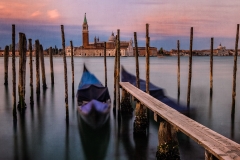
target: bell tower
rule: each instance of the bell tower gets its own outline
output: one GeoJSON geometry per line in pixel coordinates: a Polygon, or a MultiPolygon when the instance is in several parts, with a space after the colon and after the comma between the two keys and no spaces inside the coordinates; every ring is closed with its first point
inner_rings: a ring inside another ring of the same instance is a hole
{"type": "Polygon", "coordinates": [[[89,35],[88,26],[87,22],[86,13],[85,14],[84,19],[82,27],[82,39],[83,47],[86,48],[89,44],[89,35]]]}

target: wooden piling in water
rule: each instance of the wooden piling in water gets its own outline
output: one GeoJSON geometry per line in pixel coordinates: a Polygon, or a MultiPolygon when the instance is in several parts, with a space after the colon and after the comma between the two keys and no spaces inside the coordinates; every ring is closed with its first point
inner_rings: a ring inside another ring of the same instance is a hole
{"type": "Polygon", "coordinates": [[[12,75],[13,91],[12,95],[13,99],[13,116],[16,120],[17,115],[16,108],[16,74],[15,59],[15,26],[13,23],[12,28],[12,75]]]}
{"type": "Polygon", "coordinates": [[[117,44],[117,34],[115,40],[116,41],[115,52],[115,56],[114,71],[114,99],[113,103],[116,108],[116,90],[117,86],[116,88],[117,74],[117,47],[118,49],[117,44]]]}
{"type": "Polygon", "coordinates": [[[51,83],[53,86],[54,82],[54,75],[53,62],[53,57],[52,53],[53,55],[52,51],[52,47],[49,48],[50,61],[50,65],[51,79],[51,83]]]}
{"type": "Polygon", "coordinates": [[[46,78],[45,73],[45,69],[44,54],[43,47],[44,46],[40,45],[40,60],[41,64],[42,78],[42,84],[43,90],[47,89],[46,78]]]}
{"type": "Polygon", "coordinates": [[[150,71],[149,66],[149,56],[150,52],[149,45],[150,47],[149,43],[150,39],[149,34],[149,24],[146,24],[146,93],[150,94],[149,93],[149,80],[150,82],[149,75],[149,69],[150,71]]]}
{"type": "Polygon", "coordinates": [[[104,63],[105,77],[105,87],[107,87],[107,69],[106,56],[106,42],[104,42],[104,63]]]}
{"type": "Polygon", "coordinates": [[[192,52],[193,38],[193,27],[191,27],[190,39],[190,43],[189,58],[189,70],[188,81],[188,85],[187,100],[187,107],[191,106],[190,105],[190,99],[191,85],[192,71],[192,52]]]}
{"type": "Polygon", "coordinates": [[[178,67],[177,71],[178,69],[177,73],[178,81],[177,79],[178,83],[178,98],[180,95],[180,42],[178,39],[177,43],[177,47],[178,61],[178,67]]]}
{"type": "Polygon", "coordinates": [[[119,85],[120,79],[120,57],[121,55],[120,50],[121,52],[120,47],[120,31],[118,28],[117,33],[117,75],[116,73],[117,81],[116,80],[117,88],[117,108],[118,106],[117,110],[120,110],[120,83],[119,85]]]}
{"type": "Polygon", "coordinates": [[[30,60],[29,64],[30,70],[30,105],[32,106],[34,104],[33,91],[33,71],[32,60],[33,62],[32,57],[32,39],[29,39],[29,54],[30,60]]]}
{"type": "Polygon", "coordinates": [[[136,87],[139,88],[140,87],[139,74],[139,68],[138,53],[138,47],[137,38],[137,34],[138,33],[134,32],[134,36],[135,50],[135,54],[136,68],[136,87]]]}
{"type": "Polygon", "coordinates": [[[39,53],[40,47],[39,40],[36,40],[35,43],[35,57],[36,61],[35,59],[36,63],[35,61],[36,65],[36,92],[37,98],[39,98],[40,92],[40,79],[39,64],[39,53]]]}
{"type": "MultiPolygon", "coordinates": [[[[134,132],[135,136],[136,134],[140,135],[139,134],[145,135],[146,133],[146,129],[148,125],[147,112],[146,107],[143,105],[138,101],[136,102],[135,113],[134,128],[134,132]]],[[[136,31],[135,33],[134,31],[134,38],[135,48],[135,52],[136,70],[136,87],[139,88],[140,88],[139,72],[139,68],[138,53],[137,35],[136,31]]]]}
{"type": "Polygon", "coordinates": [[[161,121],[160,124],[159,128],[158,137],[159,143],[156,155],[157,160],[168,159],[180,160],[179,147],[177,137],[177,133],[176,129],[167,122],[165,121],[161,121]]]}
{"type": "Polygon", "coordinates": [[[66,60],[65,45],[65,38],[64,31],[64,27],[65,26],[61,25],[61,29],[62,41],[63,57],[64,67],[64,73],[65,89],[65,97],[66,113],[66,118],[67,122],[69,118],[68,105],[68,87],[67,72],[67,65],[66,60]]]}
{"type": "Polygon", "coordinates": [[[74,89],[74,66],[73,53],[73,45],[72,41],[70,41],[71,51],[71,60],[72,74],[72,98],[76,97],[75,96],[74,89]]]}
{"type": "Polygon", "coordinates": [[[215,39],[211,38],[211,46],[210,61],[210,96],[212,96],[213,88],[213,46],[214,40],[215,39]]]}
{"type": "Polygon", "coordinates": [[[5,46],[4,55],[4,85],[7,86],[8,84],[8,70],[9,56],[9,46],[5,46]]]}
{"type": "Polygon", "coordinates": [[[18,86],[19,100],[18,107],[22,112],[25,107],[26,103],[25,102],[25,84],[26,68],[26,58],[27,44],[26,37],[24,33],[19,33],[19,79],[18,86]]]}
{"type": "Polygon", "coordinates": [[[234,62],[233,77],[233,81],[232,96],[232,108],[231,115],[233,119],[235,115],[235,105],[236,89],[236,79],[237,67],[237,63],[238,49],[239,33],[239,24],[237,24],[237,30],[236,34],[235,49],[234,62]]]}

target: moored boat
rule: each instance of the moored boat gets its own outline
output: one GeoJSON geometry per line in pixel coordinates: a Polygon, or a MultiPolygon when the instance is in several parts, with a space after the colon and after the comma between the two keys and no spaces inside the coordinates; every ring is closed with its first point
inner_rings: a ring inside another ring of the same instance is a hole
{"type": "Polygon", "coordinates": [[[79,84],[77,93],[76,98],[77,96],[78,108],[78,112],[83,120],[90,126],[93,128],[98,128],[105,124],[109,117],[110,108],[111,104],[110,97],[108,90],[108,88],[103,86],[100,81],[96,78],[94,74],[90,73],[87,69],[85,65],[84,64],[84,68],[80,83],[79,84]]]}
{"type": "MultiPolygon", "coordinates": [[[[150,95],[162,102],[178,111],[181,113],[186,114],[186,116],[189,112],[187,107],[179,104],[173,99],[165,95],[164,91],[165,90],[161,88],[157,86],[156,86],[150,82],[149,83],[149,87],[150,95]]],[[[126,71],[122,65],[121,72],[121,81],[124,82],[128,82],[135,86],[136,86],[136,76],[126,71]]],[[[141,79],[139,79],[140,85],[140,89],[145,92],[146,92],[146,81],[141,79]]]]}

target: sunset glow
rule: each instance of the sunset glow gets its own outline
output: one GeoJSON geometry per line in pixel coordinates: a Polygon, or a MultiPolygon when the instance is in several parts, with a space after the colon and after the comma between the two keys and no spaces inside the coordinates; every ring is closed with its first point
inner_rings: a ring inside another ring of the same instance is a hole
{"type": "MultiPolygon", "coordinates": [[[[212,37],[216,38],[216,47],[220,41],[228,48],[233,48],[236,29],[236,25],[240,23],[239,15],[240,15],[240,0],[233,0],[229,2],[222,0],[201,0],[203,1],[189,0],[182,1],[176,0],[163,1],[151,0],[130,0],[123,3],[121,0],[113,1],[109,0],[103,1],[91,0],[93,1],[81,0],[60,1],[52,0],[33,1],[27,0],[1,0],[0,5],[0,37],[7,37],[0,40],[0,46],[3,47],[11,42],[11,25],[15,23],[18,32],[18,27],[25,28],[29,35],[37,39],[39,34],[30,33],[37,24],[43,27],[37,28],[39,32],[43,32],[47,35],[45,27],[50,27],[55,38],[52,42],[48,39],[52,37],[39,37],[40,41],[47,47],[54,45],[61,46],[60,39],[55,43],[57,38],[61,36],[59,28],[61,24],[66,25],[66,37],[72,38],[65,41],[73,40],[77,44],[81,45],[81,26],[83,21],[84,13],[87,13],[87,17],[89,25],[90,34],[90,38],[94,36],[99,36],[103,40],[107,40],[113,30],[115,33],[117,29],[121,30],[122,39],[129,39],[133,37],[133,32],[138,32],[140,43],[144,44],[145,24],[150,23],[150,29],[151,45],[155,46],[158,48],[162,47],[168,49],[175,48],[177,39],[186,39],[181,47],[188,48],[188,43],[190,27],[194,27],[194,37],[197,41],[200,39],[209,39],[212,37]]],[[[204,49],[209,47],[209,40],[202,44],[196,44],[195,47],[204,49]]]]}

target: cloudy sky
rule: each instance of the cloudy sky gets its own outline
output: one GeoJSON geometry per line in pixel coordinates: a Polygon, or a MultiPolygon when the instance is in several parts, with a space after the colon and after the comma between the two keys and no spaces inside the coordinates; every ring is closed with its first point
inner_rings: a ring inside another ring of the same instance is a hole
{"type": "Polygon", "coordinates": [[[71,39],[75,47],[82,45],[81,30],[85,12],[86,13],[89,27],[90,43],[96,35],[102,41],[107,41],[112,32],[116,33],[117,29],[120,29],[121,40],[130,40],[133,36],[133,32],[137,32],[140,47],[145,45],[145,27],[146,23],[150,23],[150,45],[158,48],[162,47],[167,50],[175,49],[178,38],[181,44],[181,49],[189,49],[190,28],[194,26],[194,32],[193,49],[210,49],[210,38],[214,36],[214,47],[216,48],[220,43],[228,48],[234,48],[235,42],[237,24],[240,24],[240,0],[148,0],[129,0],[125,1],[119,0],[43,0],[39,1],[33,0],[0,0],[0,47],[11,44],[11,36],[12,24],[16,24],[17,42],[19,32],[25,33],[27,37],[34,40],[39,39],[45,48],[53,46],[61,47],[61,38],[60,25],[63,24],[65,29],[66,45],[68,46],[71,39]]]}

